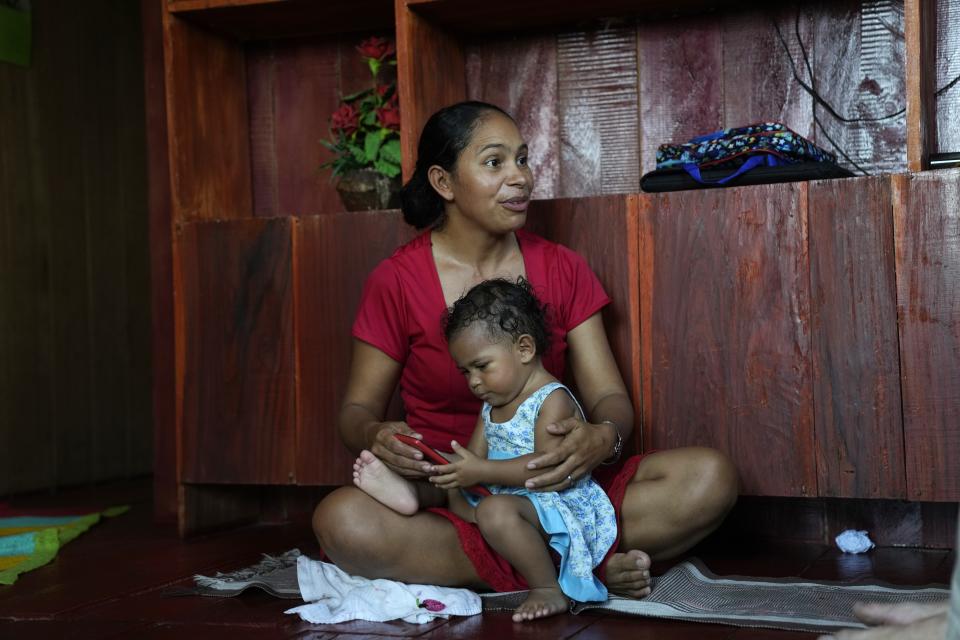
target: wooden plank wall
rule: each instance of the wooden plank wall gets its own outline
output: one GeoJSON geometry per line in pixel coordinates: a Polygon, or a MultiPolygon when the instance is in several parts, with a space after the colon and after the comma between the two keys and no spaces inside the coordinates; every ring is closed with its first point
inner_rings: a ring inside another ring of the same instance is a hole
{"type": "MultiPolygon", "coordinates": [[[[903,170],[906,166],[906,127],[904,114],[877,122],[847,123],[833,119],[821,105],[815,109],[824,129],[814,123],[814,101],[793,76],[791,56],[802,81],[811,81],[803,60],[804,48],[815,72],[815,87],[845,118],[872,118],[902,109],[905,93],[902,7],[888,0],[846,0],[842,2],[790,3],[776,9],[751,7],[726,11],[722,14],[601,24],[574,31],[468,38],[465,45],[467,97],[493,102],[513,113],[531,144],[531,160],[538,168],[537,198],[584,196],[639,191],[639,173],[654,169],[656,147],[663,142],[681,141],[722,128],[764,121],[779,121],[836,153],[832,138],[860,166],[871,173],[903,170]],[[789,55],[785,52],[773,24],[780,27],[789,55]]],[[[852,169],[853,165],[840,156],[840,163],[852,169]]]]}
{"type": "Polygon", "coordinates": [[[174,222],[250,217],[252,211],[252,195],[250,171],[250,132],[247,102],[245,56],[239,43],[227,40],[171,14],[164,13],[164,45],[168,126],[172,134],[169,139],[170,175],[174,222]]]}
{"type": "Polygon", "coordinates": [[[400,211],[374,211],[370,212],[345,212],[299,218],[296,225],[297,251],[296,267],[298,390],[299,415],[297,429],[296,463],[297,483],[306,485],[345,484],[350,482],[354,457],[341,442],[336,425],[346,385],[353,344],[351,330],[365,280],[375,266],[393,253],[394,249],[413,237],[416,231],[404,222],[400,211]]]}
{"type": "Polygon", "coordinates": [[[936,99],[937,120],[936,124],[937,152],[960,152],[960,120],[957,116],[960,111],[960,82],[947,88],[960,74],[960,0],[939,0],[936,4],[937,9],[936,78],[935,84],[936,90],[944,90],[936,99]]]}
{"type": "MultiPolygon", "coordinates": [[[[254,215],[259,216],[330,214],[343,209],[329,170],[319,166],[334,157],[319,141],[329,139],[329,117],[340,106],[340,97],[373,87],[369,69],[355,47],[362,39],[361,35],[252,44],[245,48],[250,119],[251,163],[254,215]]],[[[395,67],[384,66],[380,74],[380,82],[389,82],[395,75],[395,67]]]]}
{"type": "Polygon", "coordinates": [[[182,291],[185,339],[182,449],[184,482],[220,482],[254,484],[283,484],[295,481],[296,418],[295,395],[293,245],[293,218],[272,218],[184,224],[178,238],[182,260],[182,291]]]}
{"type": "Polygon", "coordinates": [[[33,60],[28,69],[0,63],[0,137],[4,141],[0,153],[0,468],[0,495],[147,473],[152,469],[150,373],[150,320],[146,206],[147,202],[142,47],[139,4],[96,0],[73,8],[42,0],[33,3],[33,60]]]}
{"type": "MultiPolygon", "coordinates": [[[[941,187],[895,186],[901,229],[892,233],[889,179],[652,196],[622,195],[637,192],[640,173],[653,168],[656,145],[729,126],[776,119],[830,148],[824,129],[867,170],[898,171],[906,166],[904,117],[856,124],[831,122],[794,77],[790,57],[806,81],[801,41],[817,73],[816,85],[843,115],[876,117],[903,98],[904,49],[896,35],[904,20],[902,6],[888,0],[823,1],[729,10],[721,15],[585,24],[551,33],[468,36],[407,11],[398,17],[397,33],[404,114],[404,168],[409,176],[418,129],[435,108],[466,97],[492,101],[514,112],[531,145],[540,198],[574,197],[537,205],[530,227],[582,251],[615,295],[608,329],[636,402],[647,419],[646,444],[656,447],[707,444],[730,451],[743,469],[746,492],[764,495],[952,498],[952,489],[925,475],[909,437],[924,422],[908,423],[904,446],[898,385],[917,379],[908,369],[898,381],[895,312],[915,291],[901,281],[894,291],[893,264],[918,258],[902,252],[927,231],[907,224],[918,202],[946,203],[941,187]],[[622,271],[636,258],[644,268],[639,274],[622,271]],[[788,57],[773,26],[777,24],[787,41],[788,57]]],[[[184,290],[178,385],[183,399],[183,476],[187,482],[325,483],[341,481],[350,456],[328,448],[349,355],[349,322],[364,276],[404,235],[397,214],[341,215],[334,191],[316,167],[325,155],[319,144],[339,92],[350,92],[367,72],[353,57],[353,40],[341,36],[243,44],[172,17],[166,23],[168,88],[174,216],[185,244],[173,248],[184,290]],[[266,294],[264,281],[283,290],[252,317],[242,333],[234,304],[243,296],[266,294]],[[259,367],[265,375],[247,380],[236,372],[259,367]],[[359,252],[351,240],[374,234],[359,252]],[[327,321],[329,305],[348,312],[327,321]],[[226,460],[213,459],[222,448],[236,452],[226,460]],[[247,398],[262,404],[243,412],[247,398]],[[263,258],[248,272],[253,253],[263,258]]],[[[183,503],[225,500],[225,510],[245,519],[253,507],[209,487],[187,486],[183,503]]],[[[900,359],[916,368],[930,330],[902,324],[900,359]]],[[[904,391],[904,413],[928,406],[923,387],[904,391]]],[[[939,314],[949,319],[953,302],[936,299],[939,314]]],[[[937,445],[954,451],[951,439],[937,445]]]]}
{"type": "Polygon", "coordinates": [[[956,285],[960,276],[960,214],[956,208],[960,198],[960,170],[893,176],[893,207],[895,230],[898,306],[907,482],[907,498],[915,500],[959,500],[960,496],[960,468],[956,463],[960,450],[960,427],[957,422],[960,400],[960,293],[956,285]]]}
{"type": "Polygon", "coordinates": [[[889,177],[875,177],[850,180],[811,182],[809,204],[811,302],[815,399],[816,455],[820,496],[904,499],[906,493],[897,326],[892,207],[889,177]]]}
{"type": "Polygon", "coordinates": [[[814,458],[813,391],[810,337],[808,230],[806,215],[808,188],[803,183],[728,190],[685,191],[643,199],[641,227],[651,235],[641,239],[652,272],[644,276],[652,298],[652,313],[640,321],[650,348],[650,385],[647,445],[656,449],[695,445],[713,446],[729,453],[740,470],[743,492],[753,495],[817,496],[817,482],[814,458]]]}

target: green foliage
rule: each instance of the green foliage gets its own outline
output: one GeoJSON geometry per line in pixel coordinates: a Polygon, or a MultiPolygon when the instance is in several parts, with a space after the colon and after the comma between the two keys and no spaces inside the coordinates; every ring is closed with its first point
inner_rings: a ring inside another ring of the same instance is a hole
{"type": "Polygon", "coordinates": [[[373,39],[363,42],[358,48],[362,55],[367,51],[376,51],[380,58],[364,56],[371,73],[371,87],[350,95],[342,96],[340,108],[330,118],[330,138],[319,142],[334,154],[334,158],[320,166],[332,170],[332,178],[353,170],[372,169],[390,178],[400,175],[399,107],[395,82],[384,84],[379,83],[379,74],[386,67],[396,65],[394,46],[384,39],[373,39]]]}

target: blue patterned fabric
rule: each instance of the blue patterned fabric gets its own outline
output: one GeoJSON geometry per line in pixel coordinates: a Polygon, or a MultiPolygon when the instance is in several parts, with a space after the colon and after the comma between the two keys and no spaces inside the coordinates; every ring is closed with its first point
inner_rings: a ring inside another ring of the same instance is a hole
{"type": "MultiPolygon", "coordinates": [[[[602,488],[589,476],[585,476],[569,488],[559,492],[530,492],[523,487],[487,485],[492,494],[527,496],[536,509],[542,526],[550,536],[550,546],[560,557],[559,582],[565,596],[582,602],[607,600],[607,589],[593,574],[593,569],[599,565],[616,539],[616,516],[614,508],[602,488]]],[[[534,452],[535,423],[543,402],[553,392],[560,389],[569,394],[569,390],[557,381],[543,386],[523,402],[509,421],[502,423],[493,422],[490,417],[491,406],[485,403],[482,410],[485,436],[488,444],[488,459],[510,459],[534,452]]],[[[481,499],[464,491],[464,496],[475,506],[481,499]]]]}
{"type": "Polygon", "coordinates": [[[762,155],[771,157],[774,162],[789,163],[805,161],[810,162],[836,162],[836,157],[780,123],[769,122],[718,131],[714,133],[694,138],[685,143],[660,145],[656,154],[656,169],[684,168],[695,166],[701,168],[718,168],[738,166],[751,156],[762,155]]]}

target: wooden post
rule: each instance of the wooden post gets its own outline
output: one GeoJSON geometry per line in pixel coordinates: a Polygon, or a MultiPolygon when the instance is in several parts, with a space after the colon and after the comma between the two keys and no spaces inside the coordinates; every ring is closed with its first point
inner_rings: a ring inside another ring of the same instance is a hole
{"type": "Polygon", "coordinates": [[[936,3],[932,0],[905,0],[906,78],[907,156],[910,171],[920,171],[927,168],[930,153],[936,150],[936,101],[935,90],[936,68],[936,3]]]}

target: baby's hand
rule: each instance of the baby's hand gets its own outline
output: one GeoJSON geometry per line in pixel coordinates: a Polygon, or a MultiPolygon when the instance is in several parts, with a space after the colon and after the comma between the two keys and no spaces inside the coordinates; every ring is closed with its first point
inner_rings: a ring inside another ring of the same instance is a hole
{"type": "Polygon", "coordinates": [[[429,478],[431,482],[444,489],[453,489],[472,486],[483,481],[482,476],[482,465],[484,460],[478,457],[455,441],[451,441],[452,450],[462,459],[447,465],[433,466],[432,471],[436,474],[429,478]]]}

